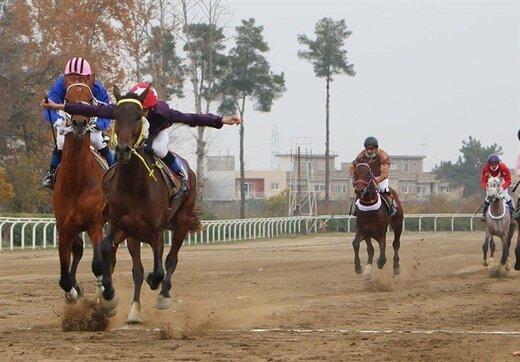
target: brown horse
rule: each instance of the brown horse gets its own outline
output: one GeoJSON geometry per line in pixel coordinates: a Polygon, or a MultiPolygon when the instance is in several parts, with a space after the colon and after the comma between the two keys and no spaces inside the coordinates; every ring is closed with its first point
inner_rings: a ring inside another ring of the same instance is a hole
{"type": "MultiPolygon", "coordinates": [[[[76,280],[76,271],[83,253],[83,243],[79,235],[82,231],[86,231],[91,241],[94,252],[92,264],[92,270],[98,281],[98,293],[101,287],[102,264],[99,244],[104,236],[102,231],[104,224],[102,214],[104,200],[101,189],[101,181],[104,170],[96,160],[90,150],[90,134],[91,120],[87,117],[74,115],[66,121],[69,132],[65,135],[62,160],[56,175],[53,197],[53,204],[59,236],[59,251],[61,275],[59,284],[65,292],[66,297],[69,302],[75,302],[82,291],[76,280]]],[[[69,102],[92,102],[93,98],[91,88],[85,84],[78,83],[68,86],[65,99],[69,102]]]]}
{"type": "Polygon", "coordinates": [[[118,105],[114,111],[115,121],[115,133],[117,141],[116,152],[118,159],[111,179],[104,182],[103,188],[109,209],[109,232],[101,244],[101,250],[103,257],[103,285],[104,289],[101,300],[102,308],[113,313],[118,303],[112,283],[112,269],[109,264],[115,256],[115,247],[124,240],[128,238],[128,247],[133,262],[134,296],[127,322],[132,323],[141,323],[140,308],[140,293],[144,272],[140,257],[140,242],[148,243],[152,249],[154,257],[153,272],[148,274],[146,280],[152,290],[156,290],[162,281],[162,287],[155,307],[162,309],[169,308],[171,304],[170,300],[171,278],[177,265],[179,250],[187,233],[200,229],[200,221],[195,210],[196,191],[196,178],[194,172],[189,168],[190,191],[181,198],[170,203],[169,191],[166,182],[158,176],[156,180],[150,177],[148,167],[154,167],[154,157],[145,152],[141,138],[143,123],[143,109],[140,102],[148,95],[149,87],[139,97],[130,93],[122,97],[116,87],[114,92],[118,105]],[[163,237],[165,229],[173,230],[172,246],[165,263],[166,275],[162,266],[162,260],[164,244],[163,237]]]}
{"type": "Polygon", "coordinates": [[[386,262],[385,247],[386,249],[386,235],[389,224],[394,232],[393,249],[394,249],[393,268],[394,275],[398,275],[400,271],[399,258],[400,238],[402,231],[404,215],[403,209],[398,196],[394,190],[391,190],[391,194],[395,202],[397,213],[391,217],[389,213],[388,207],[379,192],[375,178],[369,165],[365,163],[361,163],[356,166],[354,173],[354,184],[356,195],[358,200],[356,204],[357,208],[356,217],[357,225],[357,229],[353,244],[355,255],[355,270],[357,274],[361,274],[362,270],[359,255],[360,242],[364,239],[367,245],[368,259],[365,269],[365,275],[370,279],[372,271],[372,264],[374,253],[374,248],[372,245],[372,239],[374,239],[379,243],[380,254],[377,263],[378,268],[382,269],[386,262]]]}

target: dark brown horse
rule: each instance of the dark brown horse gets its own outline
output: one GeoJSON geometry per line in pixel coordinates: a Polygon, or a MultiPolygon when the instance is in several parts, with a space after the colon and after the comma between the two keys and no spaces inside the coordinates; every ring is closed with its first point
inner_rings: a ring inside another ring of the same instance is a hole
{"type": "MultiPolygon", "coordinates": [[[[82,231],[86,231],[91,241],[94,252],[92,264],[92,270],[98,281],[98,292],[101,292],[102,263],[99,245],[103,237],[103,223],[102,211],[104,204],[104,200],[101,189],[101,181],[104,170],[90,151],[90,134],[91,120],[87,117],[74,115],[67,121],[70,132],[65,135],[62,160],[56,175],[53,197],[53,203],[59,237],[59,251],[61,275],[59,284],[65,292],[68,302],[75,302],[82,291],[76,280],[76,271],[83,253],[83,243],[79,235],[82,231]]],[[[65,99],[70,102],[90,102],[94,99],[89,85],[78,83],[68,86],[65,99]]]]}
{"type": "Polygon", "coordinates": [[[372,244],[372,239],[374,239],[379,243],[380,254],[377,263],[378,268],[382,269],[386,262],[386,257],[385,253],[386,245],[386,235],[389,224],[392,228],[394,234],[393,247],[394,251],[393,264],[393,269],[394,275],[398,275],[400,271],[399,258],[400,238],[402,231],[404,214],[402,206],[398,196],[394,190],[391,190],[391,194],[394,200],[397,211],[395,215],[391,217],[387,206],[384,200],[380,195],[375,178],[369,165],[365,163],[361,163],[356,166],[354,173],[354,184],[356,195],[358,200],[356,204],[357,208],[356,218],[357,224],[357,229],[353,244],[355,255],[355,270],[357,274],[362,274],[362,269],[359,256],[360,241],[364,240],[367,244],[368,260],[365,269],[365,275],[369,278],[371,277],[374,252],[374,248],[372,244]]]}
{"type": "Polygon", "coordinates": [[[181,198],[170,203],[169,191],[166,182],[159,176],[155,179],[151,177],[148,168],[154,168],[154,158],[144,151],[143,142],[140,142],[143,124],[143,109],[140,102],[146,97],[149,88],[138,97],[132,94],[121,97],[118,90],[114,91],[118,104],[114,112],[115,118],[115,133],[117,140],[116,152],[118,159],[112,178],[104,184],[103,188],[109,209],[109,232],[101,244],[103,259],[103,296],[100,301],[103,309],[115,311],[118,303],[112,283],[112,269],[109,264],[115,256],[114,248],[126,238],[133,262],[134,296],[127,323],[140,323],[140,291],[144,276],[144,271],[140,256],[140,242],[148,243],[152,249],[154,257],[153,272],[148,274],[146,280],[152,290],[156,290],[162,282],[162,287],[155,307],[163,309],[171,306],[170,298],[171,278],[177,265],[179,250],[188,232],[200,229],[198,214],[194,211],[196,196],[196,176],[189,168],[190,191],[181,198]],[[163,237],[165,229],[173,230],[172,246],[165,263],[166,275],[163,269],[162,262],[164,244],[163,237]]]}

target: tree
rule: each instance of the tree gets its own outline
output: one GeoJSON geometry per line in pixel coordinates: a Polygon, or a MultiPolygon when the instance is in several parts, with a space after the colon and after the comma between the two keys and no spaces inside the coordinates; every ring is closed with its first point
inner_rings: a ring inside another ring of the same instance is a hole
{"type": "Polygon", "coordinates": [[[346,25],[345,20],[334,21],[330,18],[323,18],[316,23],[315,30],[316,39],[313,40],[305,35],[298,35],[298,41],[308,49],[298,51],[298,56],[312,63],[315,75],[320,78],[325,78],[326,82],[326,99],[325,116],[326,126],[325,149],[325,200],[327,203],[330,199],[330,167],[329,163],[330,147],[330,85],[335,75],[344,74],[351,76],[355,76],[354,66],[347,61],[347,50],[343,49],[346,41],[351,34],[346,25]]]}
{"type": "Polygon", "coordinates": [[[4,169],[0,167],[0,205],[4,205],[14,197],[14,190],[12,185],[7,181],[5,169],[4,169]]]}
{"type": "MultiPolygon", "coordinates": [[[[184,40],[184,50],[188,56],[188,72],[193,91],[196,112],[210,113],[212,103],[220,97],[219,90],[216,86],[223,74],[222,68],[226,63],[226,56],[222,53],[225,48],[224,42],[225,38],[221,22],[226,9],[221,0],[199,0],[193,4],[186,0],[182,0],[182,11],[184,40]]],[[[196,167],[198,203],[202,202],[205,179],[204,164],[208,149],[206,127],[198,127],[195,134],[197,163],[196,167]]]]}
{"type": "Polygon", "coordinates": [[[447,161],[443,161],[433,169],[438,178],[448,180],[452,185],[463,186],[463,196],[466,197],[481,193],[480,184],[480,175],[481,169],[491,154],[502,154],[502,147],[495,143],[486,147],[482,146],[480,141],[470,136],[467,141],[462,140],[462,146],[459,150],[461,154],[456,162],[447,161]]]}
{"type": "Polygon", "coordinates": [[[247,101],[254,101],[254,109],[263,112],[269,112],[275,99],[279,98],[285,90],[284,73],[276,74],[271,71],[270,65],[265,56],[269,48],[262,35],[263,27],[255,25],[255,20],[252,18],[247,20],[242,20],[241,25],[236,27],[236,46],[230,50],[228,64],[220,85],[222,95],[222,101],[219,109],[222,114],[230,114],[239,111],[242,121],[240,128],[240,192],[241,196],[240,209],[240,217],[245,219],[245,181],[244,142],[244,118],[247,101]]]}

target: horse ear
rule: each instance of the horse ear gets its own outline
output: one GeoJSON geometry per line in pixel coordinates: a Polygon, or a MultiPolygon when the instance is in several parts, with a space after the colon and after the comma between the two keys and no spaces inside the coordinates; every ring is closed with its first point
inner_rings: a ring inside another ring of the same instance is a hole
{"type": "Polygon", "coordinates": [[[121,98],[122,98],[119,87],[116,85],[114,85],[113,89],[113,93],[115,98],[118,103],[121,98]]]}
{"type": "Polygon", "coordinates": [[[148,94],[152,85],[150,82],[149,84],[145,90],[143,91],[139,97],[139,100],[142,104],[146,98],[146,97],[148,94]]]}

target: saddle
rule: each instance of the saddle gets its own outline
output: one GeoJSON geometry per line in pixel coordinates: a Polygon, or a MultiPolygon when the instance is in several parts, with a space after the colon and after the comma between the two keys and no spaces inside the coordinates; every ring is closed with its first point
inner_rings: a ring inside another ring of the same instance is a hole
{"type": "MultiPolygon", "coordinates": [[[[155,176],[159,181],[159,177],[163,179],[167,187],[169,196],[170,208],[173,200],[173,196],[179,191],[181,185],[181,181],[179,177],[173,173],[169,167],[158,157],[154,156],[154,162],[152,166],[151,164],[155,176]]],[[[104,174],[102,180],[102,190],[105,195],[106,196],[110,189],[115,175],[118,163],[116,163],[107,170],[104,174]]]]}

